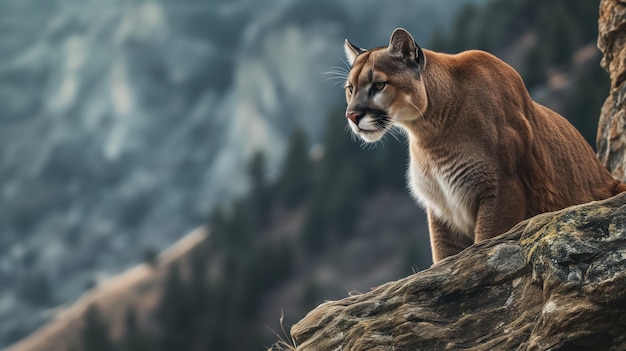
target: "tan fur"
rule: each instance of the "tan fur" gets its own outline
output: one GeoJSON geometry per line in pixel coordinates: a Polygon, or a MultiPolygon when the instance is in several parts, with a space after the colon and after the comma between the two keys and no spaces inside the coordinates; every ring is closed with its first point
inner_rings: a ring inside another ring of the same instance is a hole
{"type": "Polygon", "coordinates": [[[563,117],[531,99],[519,74],[511,67],[491,54],[479,50],[450,55],[420,49],[407,32],[400,29],[394,32],[388,46],[365,51],[346,42],[346,53],[352,65],[346,85],[347,115],[351,129],[369,143],[379,140],[390,127],[398,126],[405,130],[409,139],[410,162],[408,176],[412,195],[427,209],[434,262],[457,253],[473,243],[502,234],[520,221],[543,212],[558,210],[568,206],[606,198],[626,190],[626,185],[613,179],[596,157],[593,151],[576,129],[563,117]]]}

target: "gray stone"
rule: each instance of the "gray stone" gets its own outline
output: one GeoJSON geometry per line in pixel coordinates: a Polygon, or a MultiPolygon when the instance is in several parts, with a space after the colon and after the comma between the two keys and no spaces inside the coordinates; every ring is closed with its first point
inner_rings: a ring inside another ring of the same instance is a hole
{"type": "Polygon", "coordinates": [[[597,153],[599,158],[610,171],[615,178],[624,180],[626,176],[626,137],[624,116],[626,112],[626,106],[624,97],[626,93],[626,52],[624,45],[626,41],[626,3],[619,0],[602,0],[600,5],[599,28],[598,47],[603,52],[602,67],[610,74],[611,84],[610,92],[603,106],[599,120],[599,125],[597,137],[597,153]]]}
{"type": "Polygon", "coordinates": [[[365,350],[616,350],[626,350],[626,193],[607,200],[571,207],[561,211],[537,216],[521,223],[504,235],[477,244],[429,269],[400,280],[380,286],[370,292],[322,304],[291,328],[291,333],[300,351],[327,350],[358,351],[365,350]]]}

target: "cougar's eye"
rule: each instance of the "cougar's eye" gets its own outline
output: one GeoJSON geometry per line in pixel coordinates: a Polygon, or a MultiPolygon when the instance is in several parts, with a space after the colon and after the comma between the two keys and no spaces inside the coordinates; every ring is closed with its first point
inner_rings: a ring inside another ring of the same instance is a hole
{"type": "Polygon", "coordinates": [[[373,88],[377,91],[379,91],[383,90],[386,85],[386,83],[384,82],[376,82],[373,84],[373,88]]]}
{"type": "Polygon", "coordinates": [[[353,86],[349,85],[345,87],[347,88],[346,89],[351,93],[353,92],[353,86]]]}

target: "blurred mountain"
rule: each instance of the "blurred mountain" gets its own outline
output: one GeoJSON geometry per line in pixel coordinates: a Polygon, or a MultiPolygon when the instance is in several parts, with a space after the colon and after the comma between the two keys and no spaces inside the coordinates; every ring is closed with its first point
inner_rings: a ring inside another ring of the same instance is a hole
{"type": "Polygon", "coordinates": [[[245,164],[255,150],[265,150],[270,176],[275,176],[290,133],[296,126],[305,129],[315,144],[320,140],[325,113],[344,95],[324,73],[343,65],[342,38],[347,37],[365,48],[385,43],[394,27],[409,28],[418,41],[427,42],[436,25],[445,29],[460,6],[469,1],[398,1],[391,5],[378,1],[334,0],[218,1],[182,0],[177,1],[89,0],[11,0],[0,2],[0,82],[0,261],[0,347],[14,342],[54,315],[52,307],[75,300],[82,291],[140,261],[147,253],[165,248],[186,232],[205,222],[212,207],[247,191],[245,164]]]}

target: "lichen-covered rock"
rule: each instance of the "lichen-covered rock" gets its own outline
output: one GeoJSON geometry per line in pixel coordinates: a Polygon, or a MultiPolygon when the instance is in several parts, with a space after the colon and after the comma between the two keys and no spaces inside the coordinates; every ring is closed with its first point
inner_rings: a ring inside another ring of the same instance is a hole
{"type": "Polygon", "coordinates": [[[626,2],[618,0],[602,0],[600,5],[599,28],[598,46],[603,53],[602,66],[609,73],[611,81],[610,93],[603,106],[600,117],[597,138],[598,157],[612,173],[615,178],[625,180],[626,176],[626,49],[626,2]]]}
{"type": "Polygon", "coordinates": [[[523,222],[499,237],[479,243],[431,268],[401,280],[385,284],[368,293],[322,304],[290,329],[299,351],[428,350],[626,350],[626,193],[607,200],[573,207],[557,212],[540,215],[523,222]]]}

